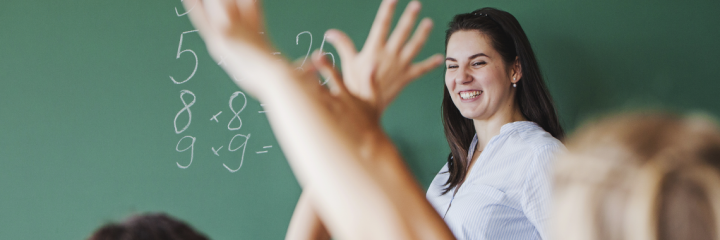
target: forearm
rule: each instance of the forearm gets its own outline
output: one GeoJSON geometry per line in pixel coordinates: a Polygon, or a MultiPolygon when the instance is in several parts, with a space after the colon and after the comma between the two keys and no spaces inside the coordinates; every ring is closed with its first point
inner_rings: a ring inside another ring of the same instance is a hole
{"type": "Polygon", "coordinates": [[[312,205],[311,192],[314,191],[307,187],[305,187],[302,193],[292,216],[285,239],[288,240],[308,240],[312,239],[319,240],[327,240],[331,238],[327,230],[324,226],[316,212],[315,207],[312,205]]]}
{"type": "MultiPolygon", "coordinates": [[[[313,89],[303,89],[314,86],[299,84],[285,87],[294,91],[278,91],[276,96],[266,105],[270,107],[268,118],[293,170],[301,184],[318,190],[313,198],[316,206],[320,206],[318,213],[328,228],[341,239],[404,239],[417,237],[409,225],[411,217],[421,214],[423,221],[429,221],[437,225],[439,217],[426,215],[428,211],[422,209],[409,209],[405,205],[408,201],[423,207],[424,196],[407,169],[402,163],[402,159],[378,126],[366,128],[364,133],[348,136],[340,122],[331,115],[331,109],[320,99],[313,98],[313,89]],[[364,147],[362,142],[373,143],[381,143],[378,145],[369,144],[364,147]]],[[[430,207],[425,201],[425,209],[430,207]]],[[[441,221],[439,226],[445,226],[441,221]]]]}
{"type": "Polygon", "coordinates": [[[366,138],[370,144],[351,144],[345,141],[348,136],[336,135],[340,132],[338,122],[324,121],[331,118],[322,116],[327,110],[316,104],[297,102],[304,97],[298,96],[293,107],[275,111],[278,115],[269,117],[282,144],[287,156],[295,156],[288,159],[302,185],[324,190],[315,192],[315,204],[324,207],[317,210],[327,227],[349,235],[337,237],[345,239],[404,239],[413,238],[441,239],[452,237],[444,223],[425,199],[423,193],[408,170],[394,146],[390,141],[378,128],[369,130],[364,136],[350,136],[356,139],[366,138]],[[299,106],[317,106],[308,108],[299,106]]]}
{"type": "Polygon", "coordinates": [[[227,64],[223,66],[234,78],[238,85],[266,105],[268,119],[291,167],[301,185],[318,190],[312,197],[312,203],[325,226],[340,239],[414,239],[420,236],[412,224],[416,221],[423,221],[438,229],[437,233],[446,238],[447,228],[437,224],[438,215],[427,215],[425,209],[428,205],[411,175],[402,163],[402,159],[382,131],[376,118],[367,106],[342,89],[341,82],[335,85],[335,95],[331,95],[324,87],[318,84],[315,72],[309,70],[298,72],[287,63],[268,53],[274,51],[265,37],[257,32],[264,32],[258,1],[209,1],[187,0],[182,3],[188,8],[195,8],[189,15],[192,21],[207,44],[210,52],[216,59],[224,57],[227,64]],[[369,159],[384,159],[390,162],[387,169],[380,171],[369,159]],[[421,207],[420,215],[415,214],[405,206],[408,201],[421,207]],[[378,148],[372,143],[375,139],[379,140],[386,148],[378,148]],[[415,215],[421,218],[411,220],[415,215]]]}
{"type": "Polygon", "coordinates": [[[385,138],[382,144],[384,154],[375,160],[376,171],[380,173],[384,187],[388,196],[392,198],[396,207],[410,228],[414,235],[414,239],[426,239],[430,240],[439,239],[454,239],[452,234],[445,223],[440,216],[426,199],[424,191],[418,184],[406,165],[401,156],[389,138],[385,138]]]}
{"type": "MultiPolygon", "coordinates": [[[[272,106],[268,112],[268,118],[273,128],[279,142],[299,182],[304,186],[310,186],[319,190],[314,198],[316,206],[323,206],[318,209],[318,213],[329,228],[341,239],[379,239],[383,233],[378,229],[383,226],[379,222],[383,222],[388,225],[396,225],[402,221],[391,216],[380,221],[374,221],[373,211],[383,211],[389,213],[393,211],[390,207],[389,201],[383,197],[369,171],[358,159],[353,150],[343,142],[336,124],[326,120],[332,119],[326,109],[306,95],[297,94],[303,90],[280,93],[281,97],[273,100],[268,106],[272,106]]],[[[401,236],[388,236],[390,238],[405,238],[401,236]]]]}

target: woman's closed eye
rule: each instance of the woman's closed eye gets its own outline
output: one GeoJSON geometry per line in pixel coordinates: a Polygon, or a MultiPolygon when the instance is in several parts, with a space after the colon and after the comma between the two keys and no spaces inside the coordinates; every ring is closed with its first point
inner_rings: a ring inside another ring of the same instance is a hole
{"type": "Polygon", "coordinates": [[[474,67],[481,66],[486,64],[486,62],[482,61],[478,62],[473,62],[472,65],[474,67]]]}
{"type": "MultiPolygon", "coordinates": [[[[480,61],[478,62],[473,62],[471,65],[471,66],[476,67],[481,66],[486,64],[486,62],[484,61],[480,61]]],[[[449,64],[445,66],[447,67],[445,68],[450,69],[457,69],[459,66],[456,64],[449,64]]]]}

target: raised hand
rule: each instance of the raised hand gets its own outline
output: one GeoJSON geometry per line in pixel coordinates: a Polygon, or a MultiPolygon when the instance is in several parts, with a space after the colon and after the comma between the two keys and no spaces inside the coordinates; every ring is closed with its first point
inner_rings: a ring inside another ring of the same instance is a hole
{"type": "Polygon", "coordinates": [[[329,90],[318,84],[317,69],[311,64],[298,71],[286,60],[270,53],[274,51],[265,37],[262,16],[259,4],[256,0],[184,0],[185,7],[196,6],[189,14],[192,22],[198,29],[212,56],[217,59],[223,58],[226,63],[223,68],[229,73],[240,77],[235,80],[238,86],[251,93],[264,103],[268,103],[267,109],[271,109],[267,115],[274,128],[287,125],[292,127],[308,125],[300,130],[290,129],[277,132],[281,144],[287,135],[287,145],[298,146],[307,146],[302,149],[303,154],[288,154],[291,160],[295,156],[304,156],[308,149],[319,149],[313,155],[322,153],[322,149],[329,145],[343,145],[349,150],[344,155],[356,155],[363,146],[376,144],[363,136],[381,137],[383,135],[373,111],[366,102],[349,93],[340,76],[328,66],[326,61],[321,61],[317,52],[314,56],[315,61],[322,64],[321,72],[331,79],[329,90]],[[297,133],[307,131],[304,136],[314,135],[316,142],[329,141],[325,146],[305,140],[291,140],[301,135],[290,133],[297,133]],[[320,121],[326,124],[317,125],[320,121]]]}
{"type": "MultiPolygon", "coordinates": [[[[330,90],[318,84],[317,70],[312,64],[296,72],[285,59],[272,55],[273,49],[264,37],[260,8],[256,0],[185,0],[186,7],[195,5],[194,10],[189,13],[192,22],[197,27],[211,54],[217,60],[224,57],[226,71],[237,77],[236,84],[265,103],[269,122],[285,155],[301,185],[314,187],[312,202],[316,203],[318,215],[331,233],[339,239],[452,239],[452,234],[437,213],[425,199],[425,195],[404,163],[400,154],[379,126],[375,109],[371,102],[359,98],[345,86],[340,75],[316,53],[313,59],[322,74],[331,77],[330,90]]],[[[347,72],[348,78],[363,79],[347,72]]]]}
{"type": "Polygon", "coordinates": [[[212,57],[217,61],[223,60],[229,64],[224,65],[225,71],[236,77],[236,83],[251,94],[262,101],[271,88],[283,85],[283,81],[291,81],[289,63],[278,57],[271,54],[274,50],[266,38],[260,2],[255,0],[186,0],[182,2],[187,10],[193,8],[189,13],[190,20],[198,30],[205,42],[212,57]]]}
{"type": "Polygon", "coordinates": [[[358,53],[351,39],[341,31],[332,29],[326,32],[326,39],[335,46],[341,59],[344,80],[349,91],[369,103],[377,113],[378,117],[390,103],[408,83],[435,68],[443,61],[442,55],[436,54],[416,64],[411,63],[426,41],[432,26],[432,20],[423,18],[412,37],[408,40],[411,31],[417,18],[421,5],[418,1],[411,1],[406,8],[392,34],[387,38],[397,0],[384,0],[381,4],[368,37],[362,50],[358,53]]]}

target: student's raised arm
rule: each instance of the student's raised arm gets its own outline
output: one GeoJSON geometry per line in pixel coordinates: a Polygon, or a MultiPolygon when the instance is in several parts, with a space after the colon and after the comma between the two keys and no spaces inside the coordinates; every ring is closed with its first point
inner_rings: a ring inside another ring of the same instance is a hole
{"type": "MultiPolygon", "coordinates": [[[[384,1],[380,6],[362,50],[358,53],[352,40],[339,30],[329,30],[326,34],[326,39],[335,46],[340,55],[343,71],[344,82],[350,92],[369,104],[377,114],[378,120],[384,110],[405,85],[434,68],[442,62],[442,56],[438,54],[416,64],[411,63],[426,41],[432,26],[432,20],[424,19],[417,28],[413,36],[408,39],[415,25],[421,5],[418,1],[412,1],[408,4],[395,28],[388,38],[392,17],[395,10],[396,1],[384,1]]],[[[324,226],[320,221],[310,203],[308,193],[304,192],[297,205],[288,229],[286,240],[328,239],[329,237],[324,226]]]]}
{"type": "MultiPolygon", "coordinates": [[[[333,78],[330,91],[319,85],[314,70],[310,67],[302,72],[296,72],[287,61],[271,54],[273,49],[265,38],[261,13],[259,3],[254,0],[216,0],[212,1],[184,0],[185,7],[196,5],[190,13],[191,19],[205,41],[211,54],[216,58],[224,57],[227,64],[224,69],[237,77],[236,83],[267,106],[269,121],[299,182],[316,190],[312,199],[316,204],[318,214],[332,235],[340,239],[451,239],[452,235],[442,220],[429,204],[392,143],[382,131],[377,121],[377,114],[372,107],[348,92],[339,75],[333,78]]],[[[328,75],[332,69],[324,65],[319,68],[328,75]]]]}
{"type": "Polygon", "coordinates": [[[285,239],[288,240],[327,240],[331,238],[328,231],[317,214],[316,207],[312,205],[311,194],[312,190],[308,188],[304,188],[295,209],[290,223],[288,227],[285,239]]]}

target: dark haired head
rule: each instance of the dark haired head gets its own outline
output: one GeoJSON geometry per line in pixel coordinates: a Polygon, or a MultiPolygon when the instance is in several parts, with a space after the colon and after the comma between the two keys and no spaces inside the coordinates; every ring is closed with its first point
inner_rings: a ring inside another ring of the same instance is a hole
{"type": "MultiPolygon", "coordinates": [[[[496,9],[487,7],[468,13],[456,15],[450,23],[446,35],[445,47],[447,53],[447,47],[450,37],[458,31],[477,31],[484,35],[489,40],[491,45],[501,56],[506,66],[511,66],[518,61],[521,71],[521,78],[516,87],[515,102],[526,119],[536,123],[558,140],[563,140],[564,132],[559,122],[553,102],[541,74],[535,55],[525,34],[518,21],[510,13],[496,9]]],[[[465,118],[454,104],[446,86],[445,86],[442,108],[444,131],[452,153],[448,157],[449,176],[444,193],[455,187],[464,179],[467,172],[468,152],[475,130],[472,119],[465,118]]]]}
{"type": "Polygon", "coordinates": [[[113,223],[105,225],[96,231],[88,240],[208,240],[208,238],[185,223],[164,214],[147,214],[133,217],[122,223],[113,223]]]}

